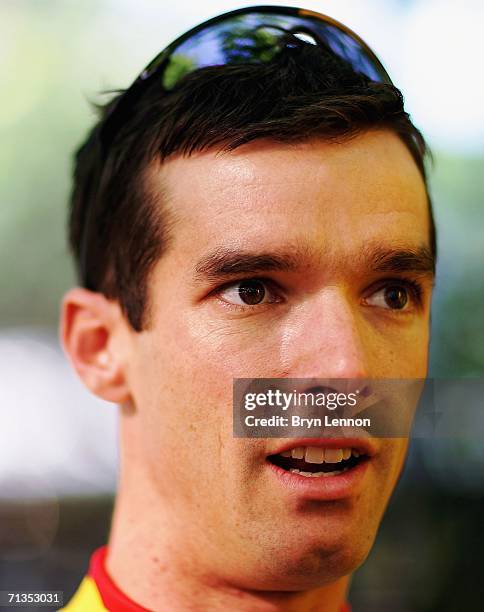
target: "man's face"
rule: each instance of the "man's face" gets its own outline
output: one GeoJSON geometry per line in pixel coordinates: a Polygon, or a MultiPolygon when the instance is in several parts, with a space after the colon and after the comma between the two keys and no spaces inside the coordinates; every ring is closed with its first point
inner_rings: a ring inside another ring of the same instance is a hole
{"type": "Polygon", "coordinates": [[[149,171],[149,185],[174,217],[171,245],[156,265],[150,281],[150,325],[147,331],[129,334],[127,368],[134,411],[124,418],[123,435],[129,461],[124,468],[152,487],[150,502],[153,513],[158,503],[173,541],[185,541],[184,555],[198,571],[212,571],[247,588],[283,590],[309,588],[351,572],[365,559],[404,460],[406,442],[398,439],[372,439],[372,455],[362,473],[334,499],[277,477],[268,460],[288,439],[235,439],[232,434],[232,382],[237,377],[413,378],[427,375],[431,278],[399,265],[380,272],[374,260],[397,261],[399,253],[429,247],[429,215],[423,181],[407,149],[393,133],[377,130],[337,145],[317,140],[294,145],[254,142],[227,154],[212,150],[186,158],[177,157],[149,171]],[[249,287],[248,299],[239,293],[240,282],[258,278],[249,287]],[[388,287],[401,286],[400,304],[388,287]]]}

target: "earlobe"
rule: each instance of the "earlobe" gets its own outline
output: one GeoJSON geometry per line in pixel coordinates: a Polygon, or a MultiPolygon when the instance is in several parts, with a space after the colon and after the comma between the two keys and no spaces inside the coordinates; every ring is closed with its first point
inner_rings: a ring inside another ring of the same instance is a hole
{"type": "Polygon", "coordinates": [[[67,292],[62,301],[60,331],[60,339],[67,357],[87,388],[97,396],[107,401],[121,404],[131,400],[125,371],[126,338],[125,330],[126,324],[118,303],[107,299],[104,295],[81,288],[74,288],[67,292]]]}

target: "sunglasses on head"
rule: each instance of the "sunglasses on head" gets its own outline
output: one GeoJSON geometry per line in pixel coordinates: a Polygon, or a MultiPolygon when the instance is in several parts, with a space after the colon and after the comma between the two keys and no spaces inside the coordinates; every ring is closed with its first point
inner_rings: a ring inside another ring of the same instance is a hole
{"type": "Polygon", "coordinates": [[[361,73],[373,81],[392,84],[390,77],[375,54],[359,36],[342,24],[331,18],[313,11],[292,7],[254,6],[228,12],[197,25],[172,42],[153,59],[132,84],[117,100],[105,119],[100,135],[103,149],[107,150],[133,105],[152,82],[159,82],[160,92],[170,92],[185,76],[198,69],[213,66],[266,63],[276,58],[280,51],[299,45],[303,42],[315,45],[332,53],[349,64],[355,72],[361,73]]]}
{"type": "MultiPolygon", "coordinates": [[[[293,7],[255,6],[232,11],[208,20],[186,32],[170,44],[153,59],[128,89],[123,92],[111,105],[99,128],[96,136],[102,163],[106,161],[111,146],[119,131],[132,114],[134,106],[148,88],[157,83],[161,94],[168,94],[188,75],[196,70],[210,67],[269,63],[276,58],[280,52],[293,48],[300,48],[304,43],[318,46],[322,52],[330,53],[347,63],[353,70],[376,82],[392,84],[389,76],[377,57],[364,41],[347,27],[331,18],[313,11],[293,7]]],[[[87,210],[81,241],[80,258],[80,270],[85,286],[90,287],[88,259],[95,260],[95,254],[91,253],[91,225],[96,206],[92,203],[87,210]]]]}

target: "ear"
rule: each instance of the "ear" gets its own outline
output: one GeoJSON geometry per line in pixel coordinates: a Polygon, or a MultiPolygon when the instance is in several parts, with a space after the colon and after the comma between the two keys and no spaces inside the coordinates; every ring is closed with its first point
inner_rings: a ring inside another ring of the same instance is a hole
{"type": "Polygon", "coordinates": [[[128,324],[117,301],[107,299],[104,295],[81,288],[74,288],[67,292],[63,299],[61,309],[60,338],[64,349],[70,361],[87,388],[97,396],[108,401],[121,404],[132,400],[127,385],[126,366],[126,357],[129,346],[129,335],[128,324]]]}

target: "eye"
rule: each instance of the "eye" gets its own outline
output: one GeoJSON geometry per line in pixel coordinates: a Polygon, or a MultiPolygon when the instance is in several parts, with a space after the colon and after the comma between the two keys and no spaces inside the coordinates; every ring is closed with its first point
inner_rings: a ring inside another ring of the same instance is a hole
{"type": "Polygon", "coordinates": [[[219,298],[230,304],[240,306],[254,306],[262,304],[273,303],[279,301],[274,293],[270,289],[267,282],[260,279],[248,279],[232,283],[228,285],[219,292],[219,298]]]}
{"type": "Polygon", "coordinates": [[[400,284],[390,284],[375,292],[368,298],[366,298],[365,302],[370,305],[392,310],[404,310],[410,302],[410,289],[404,285],[400,284]]]}

